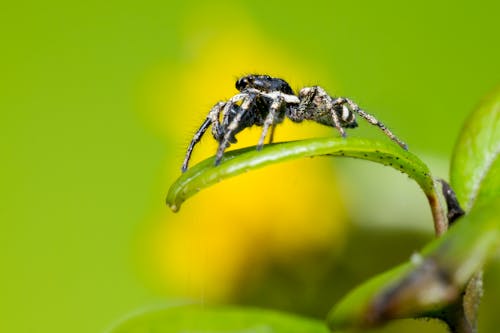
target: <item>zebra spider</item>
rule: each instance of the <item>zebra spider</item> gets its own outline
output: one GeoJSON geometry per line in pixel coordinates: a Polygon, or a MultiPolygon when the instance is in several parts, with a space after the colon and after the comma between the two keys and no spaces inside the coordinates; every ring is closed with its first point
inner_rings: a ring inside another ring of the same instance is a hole
{"type": "Polygon", "coordinates": [[[354,128],[358,126],[355,116],[356,113],[373,125],[377,126],[392,140],[407,151],[407,145],[399,139],[395,135],[373,116],[363,111],[350,99],[342,97],[331,97],[323,88],[316,86],[302,88],[297,96],[287,82],[279,78],[275,78],[265,75],[252,74],[243,77],[236,81],[235,87],[240,92],[227,101],[221,101],[214,105],[189,145],[182,166],[182,172],[186,171],[194,147],[199,141],[208,128],[212,126],[212,135],[219,144],[216,155],[215,165],[219,165],[225,151],[231,143],[237,143],[235,135],[244,129],[255,125],[263,127],[257,146],[257,150],[262,149],[266,137],[269,131],[269,143],[272,143],[276,125],[282,122],[286,117],[295,122],[301,122],[305,120],[312,120],[324,125],[334,127],[339,131],[342,137],[346,136],[344,128],[354,128]]]}

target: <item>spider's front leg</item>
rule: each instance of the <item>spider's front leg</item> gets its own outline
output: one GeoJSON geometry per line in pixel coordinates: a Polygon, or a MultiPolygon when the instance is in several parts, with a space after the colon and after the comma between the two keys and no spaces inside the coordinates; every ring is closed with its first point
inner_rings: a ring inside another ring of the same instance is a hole
{"type": "Polygon", "coordinates": [[[240,126],[241,121],[246,112],[251,108],[255,100],[255,94],[251,93],[243,93],[237,95],[227,102],[223,112],[223,117],[226,117],[227,114],[235,104],[239,100],[244,99],[240,107],[236,109],[236,114],[229,124],[225,130],[224,135],[220,141],[216,155],[215,165],[219,165],[223,156],[225,150],[229,145],[234,136],[235,132],[240,126]]]}
{"type": "Polygon", "coordinates": [[[222,136],[222,130],[219,121],[219,116],[221,111],[227,103],[225,102],[219,102],[215,105],[214,105],[207,116],[207,117],[195,134],[189,145],[181,169],[184,173],[188,168],[189,161],[191,157],[194,146],[199,142],[206,131],[211,124],[214,137],[217,135],[222,136]]]}

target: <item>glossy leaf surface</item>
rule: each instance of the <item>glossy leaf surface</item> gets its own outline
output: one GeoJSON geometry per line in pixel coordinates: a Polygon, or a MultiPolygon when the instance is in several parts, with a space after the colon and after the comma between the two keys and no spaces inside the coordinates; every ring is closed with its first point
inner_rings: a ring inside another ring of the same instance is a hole
{"type": "Polygon", "coordinates": [[[456,193],[459,201],[466,211],[470,210],[476,201],[486,202],[500,195],[500,101],[500,87],[486,98],[476,110],[467,119],[458,139],[454,151],[450,171],[450,182],[456,193]]]}

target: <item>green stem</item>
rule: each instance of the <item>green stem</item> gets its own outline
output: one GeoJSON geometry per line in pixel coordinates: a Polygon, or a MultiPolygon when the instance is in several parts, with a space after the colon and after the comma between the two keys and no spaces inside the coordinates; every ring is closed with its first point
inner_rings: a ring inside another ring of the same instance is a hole
{"type": "Polygon", "coordinates": [[[426,193],[426,196],[432,213],[434,224],[435,233],[437,237],[441,236],[447,231],[448,227],[448,221],[442,204],[439,198],[438,191],[434,183],[433,190],[426,193]]]}

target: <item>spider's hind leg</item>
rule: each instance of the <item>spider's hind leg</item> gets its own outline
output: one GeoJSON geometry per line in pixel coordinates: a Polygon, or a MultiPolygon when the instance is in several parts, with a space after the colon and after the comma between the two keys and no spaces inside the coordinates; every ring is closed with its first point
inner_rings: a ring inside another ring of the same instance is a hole
{"type": "Polygon", "coordinates": [[[407,144],[402,141],[391,132],[384,124],[379,121],[373,116],[360,109],[355,103],[348,99],[345,99],[345,100],[354,112],[358,113],[361,117],[368,121],[369,123],[378,127],[392,140],[395,142],[405,150],[409,150],[407,144]]]}
{"type": "Polygon", "coordinates": [[[328,106],[328,108],[331,112],[332,119],[334,124],[334,126],[340,133],[342,137],[342,138],[346,138],[347,135],[340,121],[336,111],[333,106],[328,106]]]}

